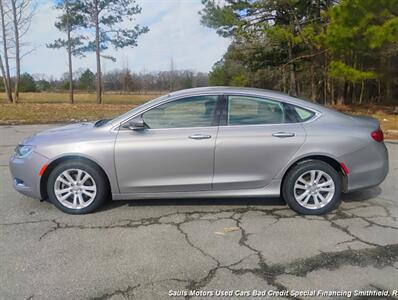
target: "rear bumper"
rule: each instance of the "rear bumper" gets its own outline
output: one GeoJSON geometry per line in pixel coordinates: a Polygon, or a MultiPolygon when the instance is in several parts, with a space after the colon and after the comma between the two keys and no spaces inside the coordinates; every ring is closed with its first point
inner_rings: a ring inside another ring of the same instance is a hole
{"type": "Polygon", "coordinates": [[[32,152],[28,157],[24,158],[18,158],[12,155],[9,162],[9,166],[12,177],[13,185],[16,190],[21,193],[29,197],[41,199],[40,184],[41,178],[39,174],[41,169],[46,163],[49,159],[35,152],[32,152]]]}
{"type": "Polygon", "coordinates": [[[383,182],[387,175],[389,170],[389,162],[387,149],[384,143],[371,142],[368,146],[352,153],[339,157],[339,162],[344,162],[349,171],[347,191],[353,191],[365,188],[376,186],[383,182]]]}

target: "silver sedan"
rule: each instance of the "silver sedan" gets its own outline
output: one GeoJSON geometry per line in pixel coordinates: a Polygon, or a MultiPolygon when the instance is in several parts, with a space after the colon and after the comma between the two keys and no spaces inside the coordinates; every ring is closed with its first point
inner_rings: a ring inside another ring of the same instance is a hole
{"type": "Polygon", "coordinates": [[[254,89],[212,87],[185,90],[172,93],[151,101],[113,119],[70,125],[42,132],[20,142],[10,160],[10,168],[15,189],[28,196],[41,199],[48,199],[65,213],[82,214],[94,211],[107,199],[183,198],[204,197],[269,197],[282,196],[290,207],[301,214],[321,214],[331,211],[339,204],[341,192],[347,192],[378,185],[384,180],[388,172],[388,155],[378,121],[371,118],[349,116],[310,102],[276,92],[254,89]]]}

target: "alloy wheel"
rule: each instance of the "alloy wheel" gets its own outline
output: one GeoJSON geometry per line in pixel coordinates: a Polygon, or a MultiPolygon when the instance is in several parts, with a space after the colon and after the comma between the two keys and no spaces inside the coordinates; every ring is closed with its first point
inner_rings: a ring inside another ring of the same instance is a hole
{"type": "Polygon", "coordinates": [[[320,170],[311,170],[306,172],[299,176],[295,183],[294,188],[294,196],[296,201],[303,207],[310,209],[318,209],[323,207],[329,203],[332,200],[335,193],[335,184],[331,176],[325,172],[320,170]]]}
{"type": "Polygon", "coordinates": [[[82,209],[89,206],[94,200],[96,196],[97,192],[97,187],[95,182],[92,176],[86,171],[79,169],[69,169],[64,171],[57,177],[55,181],[54,188],[55,195],[58,201],[64,206],[71,209],[82,209]]]}

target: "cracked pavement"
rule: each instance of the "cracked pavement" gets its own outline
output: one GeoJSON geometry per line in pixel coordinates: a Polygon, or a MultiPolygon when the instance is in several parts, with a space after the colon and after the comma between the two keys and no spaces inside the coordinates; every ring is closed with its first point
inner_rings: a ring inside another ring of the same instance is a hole
{"type": "MultiPolygon", "coordinates": [[[[97,213],[83,216],[65,215],[49,203],[27,198],[13,190],[8,169],[8,158],[17,143],[25,137],[55,125],[0,126],[0,299],[166,299],[169,291],[200,290],[313,290],[398,289],[398,142],[387,143],[390,157],[390,172],[383,185],[367,190],[343,195],[343,201],[339,209],[325,216],[299,216],[278,199],[224,199],[119,201],[109,202],[97,213]]],[[[191,298],[182,296],[175,299],[191,298]]]]}

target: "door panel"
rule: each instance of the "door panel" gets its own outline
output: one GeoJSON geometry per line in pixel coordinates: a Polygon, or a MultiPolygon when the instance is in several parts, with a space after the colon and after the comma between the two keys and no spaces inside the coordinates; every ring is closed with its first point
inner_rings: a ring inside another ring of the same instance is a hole
{"type": "Polygon", "coordinates": [[[299,149],[305,140],[305,132],[301,124],[289,124],[286,115],[284,105],[280,102],[261,98],[236,95],[227,97],[225,126],[220,126],[216,144],[213,189],[218,190],[228,189],[232,190],[239,189],[259,188],[267,186],[271,181],[299,149]]]}
{"type": "Polygon", "coordinates": [[[121,193],[152,192],[168,192],[210,190],[213,173],[214,149],[218,126],[203,128],[163,129],[152,129],[140,131],[120,131],[115,146],[115,162],[119,185],[121,193]],[[196,135],[202,135],[210,137],[201,139],[189,138],[196,135]]]}
{"type": "Polygon", "coordinates": [[[211,190],[214,167],[214,150],[218,126],[217,105],[219,96],[204,95],[178,99],[167,102],[145,112],[139,117],[147,129],[135,130],[127,130],[121,129],[116,140],[115,151],[115,164],[121,193],[156,192],[205,191],[211,190]]]}
{"type": "Polygon", "coordinates": [[[259,188],[264,187],[270,183],[272,179],[286,164],[298,150],[305,140],[305,132],[300,124],[283,124],[281,125],[225,126],[220,126],[216,143],[215,160],[215,166],[213,184],[213,189],[217,190],[228,189],[259,188]],[[284,137],[276,137],[272,135],[275,133],[294,133],[294,136],[284,137]]]}

